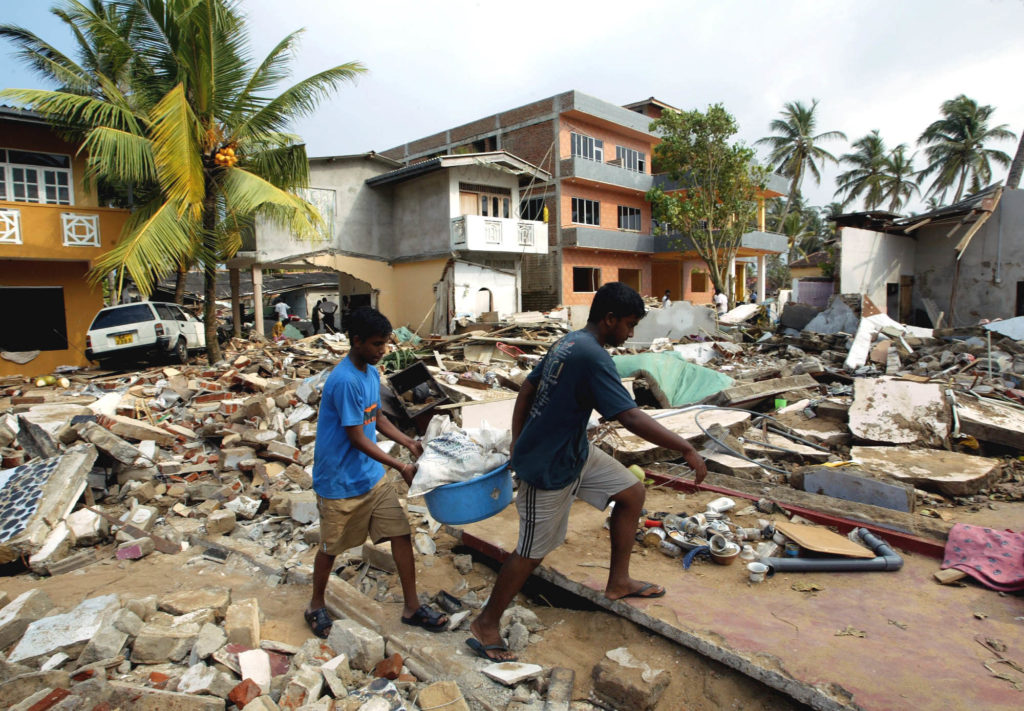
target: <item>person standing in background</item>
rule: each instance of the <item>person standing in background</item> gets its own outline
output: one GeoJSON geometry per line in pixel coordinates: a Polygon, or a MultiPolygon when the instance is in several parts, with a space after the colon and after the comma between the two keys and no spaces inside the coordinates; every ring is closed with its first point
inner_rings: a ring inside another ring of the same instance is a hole
{"type": "Polygon", "coordinates": [[[724,315],[728,309],[728,298],[720,289],[716,289],[713,301],[719,316],[724,315]]]}

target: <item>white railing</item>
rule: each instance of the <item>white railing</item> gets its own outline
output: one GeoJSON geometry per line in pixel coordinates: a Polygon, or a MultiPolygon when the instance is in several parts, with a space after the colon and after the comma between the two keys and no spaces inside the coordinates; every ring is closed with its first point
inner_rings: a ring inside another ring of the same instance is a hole
{"type": "Polygon", "coordinates": [[[101,246],[100,237],[99,216],[95,215],[71,213],[66,212],[61,214],[63,237],[63,245],[70,246],[97,247],[101,246]]]}
{"type": "Polygon", "coordinates": [[[548,243],[547,234],[548,226],[545,222],[502,218],[485,217],[474,215],[462,215],[451,220],[451,249],[458,251],[486,251],[542,254],[547,252],[548,243]]]}
{"type": "Polygon", "coordinates": [[[0,243],[7,244],[22,244],[20,218],[20,211],[16,209],[6,208],[0,208],[0,243]]]}

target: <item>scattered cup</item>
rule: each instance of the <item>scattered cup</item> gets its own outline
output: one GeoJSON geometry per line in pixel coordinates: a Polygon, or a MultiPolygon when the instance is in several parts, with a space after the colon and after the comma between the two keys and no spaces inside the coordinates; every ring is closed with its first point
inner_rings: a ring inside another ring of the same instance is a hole
{"type": "Polygon", "coordinates": [[[768,568],[766,564],[756,561],[747,564],[747,567],[750,581],[754,583],[760,583],[764,581],[768,568]]]}

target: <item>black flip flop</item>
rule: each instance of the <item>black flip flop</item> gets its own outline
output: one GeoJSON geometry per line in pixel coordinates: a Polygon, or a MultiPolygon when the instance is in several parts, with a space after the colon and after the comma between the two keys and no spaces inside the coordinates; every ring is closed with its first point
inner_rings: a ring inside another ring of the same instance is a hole
{"type": "Polygon", "coordinates": [[[421,605],[411,617],[401,617],[402,624],[421,627],[432,632],[439,632],[445,630],[449,623],[446,615],[431,608],[425,605],[421,605]],[[442,623],[442,618],[445,618],[442,623]]]}
{"type": "Polygon", "coordinates": [[[475,638],[471,637],[466,639],[465,643],[478,657],[494,663],[513,662],[518,661],[518,657],[514,656],[507,658],[492,657],[488,652],[495,651],[508,652],[509,648],[504,641],[500,644],[485,645],[475,638]]]}
{"type": "Polygon", "coordinates": [[[328,613],[325,608],[319,608],[316,610],[306,610],[303,616],[313,632],[317,637],[325,639],[329,636],[333,623],[328,613]]]}
{"type": "Polygon", "coordinates": [[[662,597],[666,594],[666,590],[663,587],[660,591],[648,593],[647,591],[660,586],[653,583],[647,583],[635,591],[626,594],[615,600],[619,600],[629,598],[649,599],[662,597]]]}

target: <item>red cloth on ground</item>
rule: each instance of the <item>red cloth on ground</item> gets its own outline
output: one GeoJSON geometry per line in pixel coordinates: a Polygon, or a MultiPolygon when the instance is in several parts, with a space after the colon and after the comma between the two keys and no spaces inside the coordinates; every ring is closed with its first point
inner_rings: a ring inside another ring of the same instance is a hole
{"type": "Polygon", "coordinates": [[[956,524],[949,533],[941,569],[957,569],[973,577],[989,588],[1006,592],[1024,590],[1024,534],[965,524],[956,524]]]}

